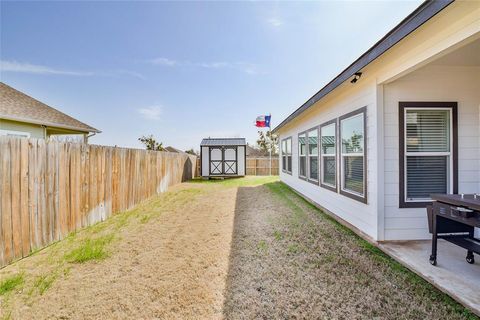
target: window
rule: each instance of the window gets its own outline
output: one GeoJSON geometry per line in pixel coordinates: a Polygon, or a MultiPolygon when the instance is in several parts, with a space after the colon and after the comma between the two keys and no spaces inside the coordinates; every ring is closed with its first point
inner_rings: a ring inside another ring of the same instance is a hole
{"type": "Polygon", "coordinates": [[[366,107],[348,114],[340,118],[340,139],[341,143],[340,162],[341,179],[340,192],[342,194],[365,203],[367,202],[366,191],[366,173],[365,136],[366,107]]]}
{"type": "Polygon", "coordinates": [[[332,120],[324,124],[320,127],[321,161],[321,186],[336,192],[336,186],[337,178],[336,171],[337,173],[336,156],[336,126],[337,128],[336,120],[332,120]]]}
{"type": "Polygon", "coordinates": [[[456,193],[456,137],[455,129],[456,123],[456,103],[400,102],[400,109],[400,193],[400,207],[423,207],[431,200],[430,195],[436,193],[456,193]]]}
{"type": "Polygon", "coordinates": [[[316,182],[318,181],[318,132],[317,128],[307,131],[308,149],[308,180],[316,182]]]}
{"type": "Polygon", "coordinates": [[[0,136],[4,135],[5,136],[23,137],[30,138],[30,133],[28,132],[19,131],[7,130],[0,130],[0,136]]]}
{"type": "Polygon", "coordinates": [[[282,141],[282,170],[287,173],[291,174],[292,166],[292,141],[291,137],[283,140],[282,141]]]}
{"type": "Polygon", "coordinates": [[[307,150],[307,138],[305,133],[303,133],[298,135],[298,145],[299,151],[298,149],[299,159],[299,169],[298,173],[300,178],[306,178],[307,174],[306,175],[307,163],[307,156],[306,158],[307,150]]]}

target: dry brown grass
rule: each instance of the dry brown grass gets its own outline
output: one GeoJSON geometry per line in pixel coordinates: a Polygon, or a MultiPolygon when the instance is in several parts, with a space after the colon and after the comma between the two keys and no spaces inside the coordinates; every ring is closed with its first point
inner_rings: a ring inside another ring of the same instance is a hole
{"type": "Polygon", "coordinates": [[[460,305],[356,235],[327,216],[301,198],[282,183],[277,182],[254,188],[240,188],[237,194],[237,203],[224,314],[225,318],[232,319],[422,319],[476,319],[478,318],[460,305]]]}
{"type": "Polygon", "coordinates": [[[386,319],[458,319],[475,317],[449,298],[357,237],[351,232],[320,213],[274,178],[251,178],[189,183],[177,186],[171,190],[109,220],[81,231],[31,256],[0,270],[0,318],[28,319],[217,319],[289,318],[386,319]]]}

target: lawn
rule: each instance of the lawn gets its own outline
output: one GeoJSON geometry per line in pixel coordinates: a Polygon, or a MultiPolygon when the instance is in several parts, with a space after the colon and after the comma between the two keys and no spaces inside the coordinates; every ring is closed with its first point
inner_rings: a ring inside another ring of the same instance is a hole
{"type": "Polygon", "coordinates": [[[66,239],[0,270],[0,318],[23,319],[160,318],[207,319],[298,318],[477,319],[473,314],[450,298],[302,199],[285,185],[270,177],[249,177],[220,181],[195,181],[178,186],[106,221],[71,235],[66,239]]]}

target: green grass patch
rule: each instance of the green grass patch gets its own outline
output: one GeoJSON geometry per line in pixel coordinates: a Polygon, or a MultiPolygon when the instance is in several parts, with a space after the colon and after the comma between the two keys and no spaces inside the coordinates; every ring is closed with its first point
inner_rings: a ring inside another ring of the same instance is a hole
{"type": "Polygon", "coordinates": [[[192,180],[191,183],[199,183],[209,185],[216,185],[226,187],[246,187],[257,186],[270,183],[275,182],[279,180],[278,176],[247,176],[245,177],[237,178],[215,179],[205,180],[200,178],[192,180]]]}
{"type": "Polygon", "coordinates": [[[24,274],[22,273],[18,273],[18,274],[8,277],[0,282],[0,295],[4,295],[21,286],[24,282],[24,274]]]}
{"type": "Polygon", "coordinates": [[[275,240],[279,241],[283,239],[283,236],[281,232],[277,230],[275,230],[273,234],[273,235],[275,239],[275,240]]]}
{"type": "Polygon", "coordinates": [[[287,252],[293,254],[297,253],[301,250],[300,249],[299,245],[294,243],[295,244],[289,244],[287,248],[287,252]]]}
{"type": "Polygon", "coordinates": [[[277,182],[270,183],[266,184],[267,188],[291,210],[293,214],[290,218],[289,222],[291,227],[295,228],[299,228],[304,222],[309,220],[308,215],[301,207],[296,200],[297,195],[285,184],[277,181],[277,182]],[[291,196],[294,195],[294,197],[291,196]]]}
{"type": "Polygon", "coordinates": [[[41,275],[43,276],[38,276],[34,281],[32,290],[37,290],[40,295],[43,295],[52,285],[57,278],[59,276],[55,273],[50,273],[52,274],[41,275]]]}
{"type": "Polygon", "coordinates": [[[261,252],[266,252],[268,247],[267,242],[264,240],[260,240],[257,245],[257,249],[261,252]]]}
{"type": "Polygon", "coordinates": [[[83,240],[79,246],[71,251],[64,256],[65,260],[71,263],[84,263],[88,261],[95,260],[102,260],[109,256],[106,247],[113,239],[113,235],[108,235],[100,238],[83,240]]]}
{"type": "Polygon", "coordinates": [[[140,223],[144,224],[148,222],[150,220],[151,216],[147,215],[145,215],[140,218],[140,223]]]}
{"type": "MultiPolygon", "coordinates": [[[[295,216],[300,217],[307,214],[302,207],[310,209],[323,219],[332,223],[336,231],[337,231],[360,247],[363,251],[366,254],[376,262],[384,266],[393,275],[409,285],[413,287],[413,291],[420,297],[427,298],[432,301],[440,301],[450,308],[452,312],[467,319],[479,319],[476,315],[468,309],[461,305],[448,295],[439,290],[427,281],[410,270],[388,255],[376,246],[370,243],[342,224],[291,189],[290,187],[283,183],[277,181],[266,185],[273,194],[284,203],[287,207],[291,209],[295,216]]],[[[331,263],[334,258],[325,256],[322,263],[331,263]]],[[[339,261],[339,263],[351,265],[351,261],[339,261]]],[[[289,246],[287,250],[290,252],[295,250],[289,246]]]]}

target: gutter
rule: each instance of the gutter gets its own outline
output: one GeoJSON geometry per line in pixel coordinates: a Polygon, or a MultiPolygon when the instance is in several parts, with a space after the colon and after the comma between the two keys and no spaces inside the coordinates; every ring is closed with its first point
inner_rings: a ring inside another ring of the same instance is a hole
{"type": "Polygon", "coordinates": [[[0,119],[2,119],[19,122],[23,122],[28,123],[35,124],[47,127],[64,129],[77,131],[85,133],[95,132],[96,133],[101,133],[101,131],[92,127],[88,126],[90,129],[83,128],[72,126],[59,124],[51,122],[41,121],[36,120],[32,119],[17,117],[13,117],[5,116],[0,114],[0,119]]]}
{"type": "Polygon", "coordinates": [[[455,0],[426,0],[416,9],[403,20],[374,45],[357,59],[326,85],[272,130],[272,133],[276,133],[284,126],[293,120],[343,83],[380,56],[396,44],[444,9],[455,0]]]}

